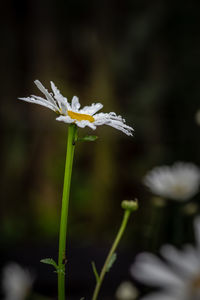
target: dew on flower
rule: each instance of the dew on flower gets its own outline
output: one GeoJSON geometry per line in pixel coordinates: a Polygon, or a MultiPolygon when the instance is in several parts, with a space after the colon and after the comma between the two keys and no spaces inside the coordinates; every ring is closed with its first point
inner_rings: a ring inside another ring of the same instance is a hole
{"type": "Polygon", "coordinates": [[[200,214],[200,86],[199,82],[200,66],[199,44],[200,34],[199,1],[35,1],[2,1],[1,90],[1,145],[0,232],[1,242],[0,253],[1,261],[0,265],[1,281],[0,298],[7,300],[74,300],[108,300],[112,299],[137,300],[199,300],[200,275],[198,226],[193,226],[200,214]],[[9,267],[9,276],[4,276],[8,261],[18,261],[9,267]],[[130,264],[135,261],[134,270],[130,271],[130,264]]]}

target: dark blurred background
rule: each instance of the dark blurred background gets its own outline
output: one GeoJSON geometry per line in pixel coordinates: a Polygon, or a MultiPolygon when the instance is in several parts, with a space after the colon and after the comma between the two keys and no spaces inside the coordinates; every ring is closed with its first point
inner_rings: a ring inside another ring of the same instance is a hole
{"type": "MultiPolygon", "coordinates": [[[[146,0],[108,1],[54,0],[14,1],[8,0],[1,4],[1,96],[0,120],[1,140],[1,158],[0,268],[10,261],[15,261],[31,269],[36,275],[34,289],[37,293],[56,298],[56,275],[50,266],[42,265],[39,260],[46,257],[57,259],[58,234],[67,134],[67,124],[54,121],[56,116],[51,110],[35,105],[21,102],[16,98],[32,95],[41,95],[32,81],[38,79],[50,90],[49,80],[53,81],[68,100],[74,95],[78,96],[82,105],[88,105],[94,102],[100,102],[104,104],[103,112],[114,111],[124,117],[129,125],[135,128],[134,138],[128,137],[116,130],[107,126],[101,127],[95,132],[100,138],[94,143],[79,143],[76,148],[71,191],[68,239],[68,276],[71,298],[78,299],[82,296],[90,297],[95,283],[90,261],[94,260],[99,270],[119,226],[123,213],[119,205],[123,199],[139,198],[140,209],[132,218],[118,251],[118,259],[110,272],[102,289],[102,297],[106,298],[113,296],[119,283],[126,279],[130,279],[129,268],[134,259],[136,253],[146,250],[156,252],[163,243],[170,242],[177,244],[193,240],[192,231],[192,213],[198,213],[198,196],[193,201],[197,209],[193,211],[184,209],[185,228],[184,235],[178,240],[172,240],[168,229],[168,223],[177,207],[176,203],[163,203],[152,201],[152,196],[142,184],[142,179],[148,170],[156,165],[171,164],[176,160],[189,161],[200,165],[200,155],[199,128],[195,121],[195,115],[200,105],[200,46],[199,7],[198,1],[146,0]]],[[[80,135],[95,134],[91,129],[78,130],[80,135]]]]}

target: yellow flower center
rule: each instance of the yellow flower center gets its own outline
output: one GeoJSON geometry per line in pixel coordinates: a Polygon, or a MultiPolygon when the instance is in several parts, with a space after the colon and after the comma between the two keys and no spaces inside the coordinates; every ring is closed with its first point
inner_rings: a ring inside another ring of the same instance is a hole
{"type": "Polygon", "coordinates": [[[68,110],[68,114],[71,118],[76,120],[79,121],[84,121],[82,120],[86,121],[86,120],[90,122],[94,122],[95,120],[93,116],[86,114],[79,113],[68,110]]]}
{"type": "Polygon", "coordinates": [[[192,285],[192,290],[195,290],[200,289],[200,275],[199,275],[193,280],[192,285]]]}
{"type": "Polygon", "coordinates": [[[176,184],[171,188],[173,188],[173,192],[178,196],[184,196],[187,192],[187,188],[182,185],[178,184],[176,184]]]}
{"type": "Polygon", "coordinates": [[[190,283],[190,285],[188,287],[188,300],[189,298],[192,299],[199,299],[200,291],[200,274],[197,274],[192,280],[190,283]]]}

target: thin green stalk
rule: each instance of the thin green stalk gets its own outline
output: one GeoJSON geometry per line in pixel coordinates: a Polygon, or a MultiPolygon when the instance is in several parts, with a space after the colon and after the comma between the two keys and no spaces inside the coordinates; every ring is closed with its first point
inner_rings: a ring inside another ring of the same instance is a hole
{"type": "Polygon", "coordinates": [[[121,239],[127,225],[127,223],[131,213],[131,210],[129,209],[125,209],[123,219],[120,227],[116,237],[108,255],[105,261],[104,265],[102,269],[98,280],[97,281],[96,285],[92,298],[92,300],[96,300],[98,296],[103,280],[106,273],[108,269],[109,264],[114,253],[121,239]]]}
{"type": "Polygon", "coordinates": [[[68,211],[69,199],[71,179],[73,160],[74,154],[75,142],[77,138],[77,127],[75,124],[71,124],[68,129],[68,134],[67,149],[65,169],[64,179],[63,192],[62,200],[61,217],[60,223],[59,246],[58,269],[58,299],[61,300],[65,300],[65,275],[66,253],[66,241],[67,227],[68,211]]]}

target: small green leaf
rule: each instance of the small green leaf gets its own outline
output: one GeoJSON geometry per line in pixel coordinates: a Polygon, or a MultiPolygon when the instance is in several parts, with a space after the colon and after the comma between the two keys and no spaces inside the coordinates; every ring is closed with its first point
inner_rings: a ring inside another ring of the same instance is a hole
{"type": "Polygon", "coordinates": [[[91,262],[92,266],[93,272],[95,276],[97,284],[99,281],[99,275],[97,271],[96,266],[94,261],[91,262]]]}
{"type": "Polygon", "coordinates": [[[114,254],[112,255],[109,262],[108,263],[106,272],[109,272],[110,270],[117,258],[117,254],[116,253],[112,253],[114,254]]]}
{"type": "Polygon", "coordinates": [[[85,298],[86,297],[81,297],[80,300],[84,300],[85,298]]]}
{"type": "Polygon", "coordinates": [[[58,266],[56,262],[51,258],[44,258],[46,259],[41,259],[40,262],[46,264],[48,264],[54,266],[54,267],[56,270],[57,272],[58,270],[58,266]]]}
{"type": "Polygon", "coordinates": [[[98,140],[98,137],[93,135],[89,135],[81,138],[78,138],[78,141],[84,142],[83,141],[91,142],[96,140],[97,138],[98,140]]]}

